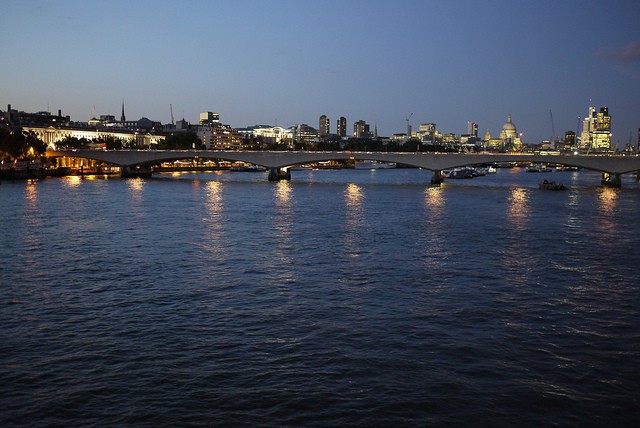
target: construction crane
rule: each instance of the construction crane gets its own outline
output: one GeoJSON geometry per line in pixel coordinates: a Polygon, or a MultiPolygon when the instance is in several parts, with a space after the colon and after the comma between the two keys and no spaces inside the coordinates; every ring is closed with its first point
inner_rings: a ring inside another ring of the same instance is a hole
{"type": "Polygon", "coordinates": [[[407,138],[411,138],[411,129],[410,120],[413,115],[413,113],[409,113],[411,114],[407,117],[406,116],[407,128],[407,138]]]}

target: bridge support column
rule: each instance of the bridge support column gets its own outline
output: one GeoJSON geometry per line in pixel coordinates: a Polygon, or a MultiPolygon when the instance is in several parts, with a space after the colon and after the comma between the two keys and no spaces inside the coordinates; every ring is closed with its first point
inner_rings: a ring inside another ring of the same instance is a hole
{"type": "Polygon", "coordinates": [[[152,170],[151,166],[146,166],[135,165],[131,166],[121,166],[121,178],[150,178],[152,175],[152,170]]]}
{"type": "Polygon", "coordinates": [[[270,168],[269,171],[268,180],[271,181],[290,180],[291,178],[291,174],[289,169],[283,168],[270,168]]]}
{"type": "Polygon", "coordinates": [[[602,172],[602,177],[601,184],[605,186],[618,188],[621,187],[621,174],[617,173],[610,173],[604,172],[603,174],[602,172]]]}
{"type": "Polygon", "coordinates": [[[434,170],[431,179],[431,184],[438,185],[442,183],[444,180],[442,174],[440,170],[434,170]]]}

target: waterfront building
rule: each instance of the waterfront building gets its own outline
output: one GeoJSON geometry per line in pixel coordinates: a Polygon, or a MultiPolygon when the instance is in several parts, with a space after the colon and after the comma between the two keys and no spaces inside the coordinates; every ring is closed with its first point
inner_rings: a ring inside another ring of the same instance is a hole
{"type": "Polygon", "coordinates": [[[347,135],[347,122],[346,118],[341,116],[337,121],[337,135],[341,137],[346,137],[347,135]]]}
{"type": "Polygon", "coordinates": [[[68,138],[85,139],[91,141],[98,141],[110,138],[121,140],[131,147],[142,147],[149,148],[155,146],[164,140],[165,136],[149,132],[140,132],[124,129],[97,128],[77,123],[61,127],[51,126],[24,126],[23,131],[32,132],[51,149],[56,149],[56,144],[68,138]]]}
{"type": "Polygon", "coordinates": [[[319,132],[320,136],[324,136],[330,134],[330,120],[326,115],[322,115],[319,119],[319,132]]]}
{"type": "Polygon", "coordinates": [[[239,133],[243,136],[245,140],[254,140],[260,143],[259,146],[266,147],[284,144],[291,145],[293,141],[293,132],[289,129],[277,126],[265,125],[255,125],[248,127],[238,129],[239,133]]]}

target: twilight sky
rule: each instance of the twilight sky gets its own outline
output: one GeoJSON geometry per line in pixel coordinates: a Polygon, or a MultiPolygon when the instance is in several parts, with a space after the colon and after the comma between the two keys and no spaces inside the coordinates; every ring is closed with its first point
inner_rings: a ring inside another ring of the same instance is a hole
{"type": "Polygon", "coordinates": [[[368,0],[234,0],[174,1],[152,0],[70,1],[0,0],[1,53],[0,58],[0,110],[8,104],[21,111],[61,110],[75,120],[87,121],[94,113],[119,115],[123,98],[128,121],[145,117],[165,123],[170,121],[170,103],[176,120],[183,118],[196,124],[200,111],[219,111],[222,122],[238,127],[261,124],[288,126],[303,122],[317,128],[319,115],[329,115],[333,133],[338,116],[346,116],[351,134],[354,121],[362,119],[378,127],[380,136],[406,131],[406,117],[412,113],[411,126],[434,121],[441,132],[466,133],[468,121],[478,122],[481,136],[488,130],[496,137],[509,112],[527,144],[552,137],[551,109],[557,136],[578,128],[578,116],[585,117],[590,102],[597,107],[608,106],[612,117],[613,141],[623,148],[631,134],[635,145],[640,121],[640,2],[636,0],[591,1],[461,0],[368,0]]]}

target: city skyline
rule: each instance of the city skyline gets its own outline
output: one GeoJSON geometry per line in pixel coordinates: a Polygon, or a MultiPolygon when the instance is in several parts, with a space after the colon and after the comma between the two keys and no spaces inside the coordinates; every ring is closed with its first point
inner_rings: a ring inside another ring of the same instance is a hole
{"type": "Polygon", "coordinates": [[[176,120],[184,118],[195,124],[201,111],[218,111],[221,121],[235,127],[265,124],[288,126],[303,122],[317,128],[319,115],[328,116],[331,132],[336,132],[336,120],[347,117],[349,134],[355,121],[364,120],[385,136],[405,132],[408,116],[415,131],[421,123],[436,123],[441,132],[466,133],[468,122],[477,123],[479,135],[497,135],[510,113],[527,143],[536,143],[569,131],[579,132],[590,107],[608,107],[612,117],[612,145],[624,147],[630,135],[634,144],[640,124],[640,102],[636,94],[640,84],[640,31],[634,21],[640,9],[634,1],[615,1],[603,9],[600,2],[523,3],[497,1],[485,6],[467,1],[446,2],[327,2],[310,4],[285,1],[269,2],[87,2],[65,1],[55,3],[28,1],[4,5],[0,23],[5,30],[4,64],[0,71],[0,102],[25,111],[58,110],[80,122],[105,113],[119,117],[123,97],[128,119],[144,117],[170,123],[170,104],[176,120]]]}

